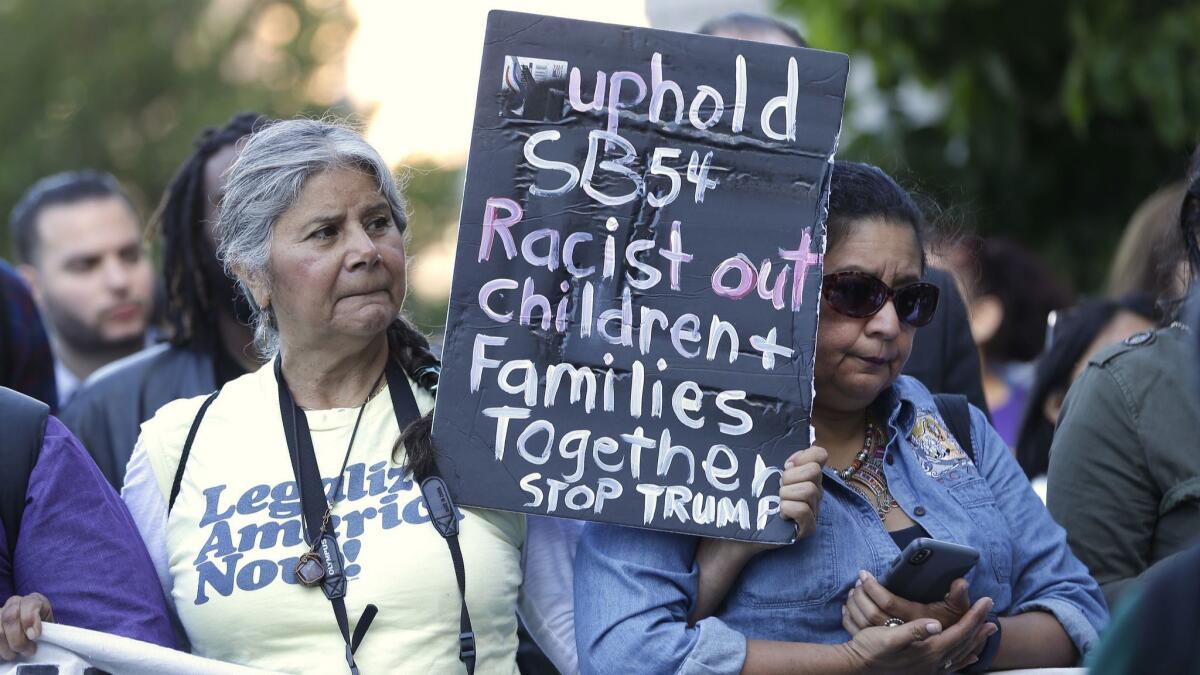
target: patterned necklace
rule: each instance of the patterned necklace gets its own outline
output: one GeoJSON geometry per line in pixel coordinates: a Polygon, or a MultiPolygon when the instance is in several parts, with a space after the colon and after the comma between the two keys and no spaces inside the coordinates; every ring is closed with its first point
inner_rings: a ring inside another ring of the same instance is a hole
{"type": "Polygon", "coordinates": [[[859,494],[871,504],[881,519],[885,520],[887,513],[898,504],[890,493],[883,470],[883,461],[886,448],[882,431],[869,420],[866,425],[866,429],[863,448],[856,456],[850,466],[838,472],[839,477],[852,489],[859,494]]]}

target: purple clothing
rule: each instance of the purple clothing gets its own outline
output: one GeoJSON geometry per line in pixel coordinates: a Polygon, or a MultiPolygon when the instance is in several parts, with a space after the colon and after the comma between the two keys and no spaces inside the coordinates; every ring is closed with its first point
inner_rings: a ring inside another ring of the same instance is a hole
{"type": "Polygon", "coordinates": [[[0,384],[40,400],[56,410],[58,400],[53,359],[48,338],[31,295],[18,273],[4,261],[0,261],[0,384]]]}
{"type": "Polygon", "coordinates": [[[174,648],[176,644],[160,583],[142,540],[123,502],[105,479],[84,448],[58,419],[49,417],[39,459],[31,473],[15,553],[8,550],[7,539],[0,524],[0,604],[12,596],[40,592],[51,601],[56,622],[119,635],[174,648]]]}
{"type": "Polygon", "coordinates": [[[1009,398],[1003,405],[991,410],[993,425],[1009,448],[1015,448],[1019,433],[1021,423],[1030,392],[1024,385],[1009,381],[1009,398]]]}

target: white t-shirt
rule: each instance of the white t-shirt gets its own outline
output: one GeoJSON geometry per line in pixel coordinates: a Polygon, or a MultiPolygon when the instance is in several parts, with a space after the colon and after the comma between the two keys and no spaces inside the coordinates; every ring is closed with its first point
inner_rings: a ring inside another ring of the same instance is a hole
{"type": "MultiPolygon", "coordinates": [[[[345,673],[344,644],[330,603],[321,591],[294,583],[295,560],[307,550],[301,532],[301,509],[281,420],[273,364],[228,383],[207,411],[193,444],[177,499],[165,526],[166,586],[195,654],[270,670],[323,673],[345,673]]],[[[465,671],[458,658],[460,597],[449,549],[429,520],[419,489],[391,455],[399,431],[386,389],[367,404],[350,456],[333,523],[346,560],[348,587],[345,600],[352,628],[368,602],[380,610],[355,656],[362,673],[441,673],[465,671]]],[[[522,515],[463,508],[460,539],[466,570],[467,601],[476,635],[478,673],[515,673],[517,595],[522,581],[521,556],[525,525],[522,515]]],[[[142,427],[138,453],[145,453],[165,505],[186,436],[204,397],[169,403],[142,427]]],[[[305,412],[327,493],[344,456],[358,408],[305,412]]],[[[414,385],[413,390],[422,414],[433,407],[432,397],[414,385]]]]}
{"type": "Polygon", "coordinates": [[[58,396],[58,407],[60,410],[66,406],[82,383],[81,379],[76,375],[60,361],[55,361],[55,370],[56,388],[58,396]]]}

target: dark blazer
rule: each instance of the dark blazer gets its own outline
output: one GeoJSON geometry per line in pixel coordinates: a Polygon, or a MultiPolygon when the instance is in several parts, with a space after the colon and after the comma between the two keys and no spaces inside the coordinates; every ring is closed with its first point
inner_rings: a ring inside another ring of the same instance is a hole
{"type": "Polygon", "coordinates": [[[92,376],[76,394],[62,413],[61,419],[83,444],[110,483],[119,491],[123,484],[126,466],[140,432],[140,425],[154,415],[160,407],[174,400],[208,394],[217,388],[212,357],[183,347],[175,347],[162,343],[110,364],[92,376]]]}
{"type": "Polygon", "coordinates": [[[926,271],[926,280],[938,286],[941,292],[938,307],[932,323],[917,329],[911,354],[902,372],[918,379],[933,393],[949,393],[965,395],[970,402],[986,414],[988,410],[983,393],[979,353],[971,334],[966,307],[952,275],[945,270],[929,267],[926,271]]]}

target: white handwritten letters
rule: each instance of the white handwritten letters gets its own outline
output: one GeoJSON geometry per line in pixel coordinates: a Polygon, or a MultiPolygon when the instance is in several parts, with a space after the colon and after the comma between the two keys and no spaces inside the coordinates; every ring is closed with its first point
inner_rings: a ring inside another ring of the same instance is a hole
{"type": "Polygon", "coordinates": [[[489,18],[462,212],[433,436],[442,470],[456,499],[468,505],[701,534],[784,543],[794,533],[779,517],[778,488],[781,462],[808,442],[813,360],[830,170],[838,135],[848,59],[834,53],[500,12],[489,18]]]}

